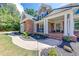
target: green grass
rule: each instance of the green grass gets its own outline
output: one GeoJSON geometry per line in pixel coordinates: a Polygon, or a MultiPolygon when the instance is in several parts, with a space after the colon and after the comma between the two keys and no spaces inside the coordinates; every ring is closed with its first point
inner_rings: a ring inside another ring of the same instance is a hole
{"type": "Polygon", "coordinates": [[[37,55],[37,51],[27,50],[17,46],[12,43],[11,39],[12,38],[7,35],[0,35],[0,55],[3,56],[33,56],[37,55]]]}

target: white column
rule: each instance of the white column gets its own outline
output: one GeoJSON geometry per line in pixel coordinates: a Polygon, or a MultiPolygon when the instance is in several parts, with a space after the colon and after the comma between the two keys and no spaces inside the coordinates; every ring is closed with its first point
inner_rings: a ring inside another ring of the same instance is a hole
{"type": "Polygon", "coordinates": [[[48,19],[44,19],[44,34],[48,34],[48,19]]]}
{"type": "Polygon", "coordinates": [[[70,22],[69,26],[70,25],[69,29],[70,27],[69,35],[72,36],[74,35],[74,22],[73,14],[74,13],[70,14],[69,24],[70,22]]]}
{"type": "Polygon", "coordinates": [[[67,34],[68,31],[67,24],[67,14],[65,14],[64,17],[64,36],[68,36],[68,32],[67,34]]]}

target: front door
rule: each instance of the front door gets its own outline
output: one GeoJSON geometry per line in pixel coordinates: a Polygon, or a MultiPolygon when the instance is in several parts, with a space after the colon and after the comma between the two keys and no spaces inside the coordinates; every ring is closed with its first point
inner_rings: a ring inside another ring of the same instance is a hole
{"type": "Polygon", "coordinates": [[[51,23],[51,32],[55,31],[54,30],[54,23],[51,23]]]}
{"type": "Polygon", "coordinates": [[[61,27],[59,22],[58,24],[57,22],[56,27],[56,32],[60,32],[61,27]]]}

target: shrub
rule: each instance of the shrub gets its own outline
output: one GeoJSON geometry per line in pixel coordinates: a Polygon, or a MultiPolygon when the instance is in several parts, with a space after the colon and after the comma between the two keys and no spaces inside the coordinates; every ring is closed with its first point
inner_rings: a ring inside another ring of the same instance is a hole
{"type": "Polygon", "coordinates": [[[54,48],[52,48],[52,49],[48,51],[48,55],[51,56],[57,56],[57,50],[54,48]]]}
{"type": "Polygon", "coordinates": [[[29,34],[28,32],[23,32],[23,36],[27,38],[28,38],[29,34]]]}
{"type": "Polygon", "coordinates": [[[65,40],[63,41],[68,41],[69,42],[70,41],[70,37],[69,36],[65,36],[63,39],[65,40]]]}

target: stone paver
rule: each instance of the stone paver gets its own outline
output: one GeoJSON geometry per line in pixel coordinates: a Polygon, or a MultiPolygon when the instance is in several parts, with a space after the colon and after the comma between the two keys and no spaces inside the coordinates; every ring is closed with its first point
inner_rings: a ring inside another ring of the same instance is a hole
{"type": "Polygon", "coordinates": [[[71,42],[73,43],[70,43],[73,49],[76,56],[79,56],[79,42],[74,42],[76,43],[71,42]]]}
{"type": "Polygon", "coordinates": [[[38,40],[38,42],[40,42],[46,44],[53,46],[55,45],[56,46],[60,45],[62,42],[62,41],[54,39],[47,38],[47,39],[38,40]]]}

